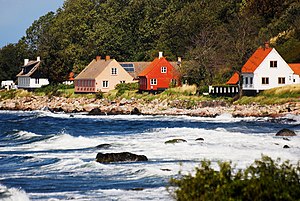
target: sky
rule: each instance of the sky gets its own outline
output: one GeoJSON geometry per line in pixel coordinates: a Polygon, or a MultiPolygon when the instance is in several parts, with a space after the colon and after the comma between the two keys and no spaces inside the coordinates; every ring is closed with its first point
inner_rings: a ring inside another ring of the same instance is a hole
{"type": "Polygon", "coordinates": [[[46,14],[51,11],[55,12],[58,8],[62,7],[64,0],[0,0],[0,48],[10,43],[17,43],[20,38],[26,34],[26,29],[30,27],[32,23],[40,17],[46,14]]]}

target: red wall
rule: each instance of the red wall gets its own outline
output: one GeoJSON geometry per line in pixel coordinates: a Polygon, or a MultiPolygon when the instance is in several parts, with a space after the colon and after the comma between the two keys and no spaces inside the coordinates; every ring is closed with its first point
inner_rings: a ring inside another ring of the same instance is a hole
{"type": "Polygon", "coordinates": [[[140,90],[154,90],[170,88],[169,87],[172,80],[172,79],[176,79],[177,81],[177,85],[179,82],[179,75],[176,69],[163,57],[159,61],[152,70],[145,75],[140,77],[140,90]],[[151,79],[157,79],[157,85],[151,85],[150,82],[151,79]],[[161,71],[161,67],[167,67],[167,71],[166,73],[162,73],[161,71]]]}
{"type": "Polygon", "coordinates": [[[95,81],[96,80],[87,80],[89,79],[85,80],[84,79],[80,80],[75,80],[74,84],[75,90],[75,92],[86,93],[96,92],[95,81]]]}

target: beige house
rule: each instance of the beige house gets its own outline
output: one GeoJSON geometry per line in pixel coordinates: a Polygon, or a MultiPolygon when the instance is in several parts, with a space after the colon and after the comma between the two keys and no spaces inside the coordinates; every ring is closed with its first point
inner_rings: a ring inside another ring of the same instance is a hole
{"type": "Polygon", "coordinates": [[[104,60],[99,56],[98,56],[74,79],[75,93],[91,93],[100,91],[105,92],[115,89],[115,86],[120,83],[128,83],[133,82],[133,78],[115,59],[111,59],[108,55],[104,60]]]}

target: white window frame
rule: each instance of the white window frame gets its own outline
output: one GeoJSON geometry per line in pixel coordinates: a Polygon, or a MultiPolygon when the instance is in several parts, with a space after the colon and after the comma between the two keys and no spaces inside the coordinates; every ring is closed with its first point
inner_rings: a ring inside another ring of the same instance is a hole
{"type": "Polygon", "coordinates": [[[285,77],[278,77],[278,84],[285,84],[286,82],[285,81],[285,77]]]}
{"type": "Polygon", "coordinates": [[[117,75],[118,73],[118,69],[116,67],[112,67],[111,70],[111,75],[117,75]]]}
{"type": "Polygon", "coordinates": [[[162,68],[161,66],[161,73],[167,73],[167,67],[163,66],[162,68]]]}
{"type": "Polygon", "coordinates": [[[35,84],[39,84],[39,78],[35,78],[35,84]]]}
{"type": "Polygon", "coordinates": [[[107,80],[103,80],[102,83],[102,88],[108,88],[109,86],[109,81],[107,80]]]}
{"type": "Polygon", "coordinates": [[[262,77],[262,85],[269,85],[269,77],[262,77]],[[265,80],[265,84],[264,82],[265,80]]]}
{"type": "Polygon", "coordinates": [[[270,68],[277,68],[278,64],[277,60],[271,60],[270,63],[270,68]]]}
{"type": "Polygon", "coordinates": [[[126,80],[121,80],[120,82],[121,84],[126,82],[124,81],[126,80]]]}
{"type": "Polygon", "coordinates": [[[150,79],[150,85],[157,85],[157,79],[155,77],[154,79],[150,79]]]}

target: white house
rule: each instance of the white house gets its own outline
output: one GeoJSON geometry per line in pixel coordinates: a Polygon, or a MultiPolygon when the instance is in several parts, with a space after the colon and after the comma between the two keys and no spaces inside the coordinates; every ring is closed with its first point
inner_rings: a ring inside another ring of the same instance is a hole
{"type": "Polygon", "coordinates": [[[39,57],[38,56],[36,61],[29,61],[29,59],[25,59],[24,62],[24,64],[21,68],[21,72],[17,75],[18,81],[18,88],[31,89],[39,88],[44,85],[48,85],[49,83],[48,79],[43,76],[40,71],[40,62],[41,64],[40,57],[39,57]]]}
{"type": "MultiPolygon", "coordinates": [[[[291,84],[295,84],[300,83],[299,74],[300,76],[300,64],[287,64],[283,58],[278,53],[275,48],[271,48],[267,42],[264,47],[259,47],[243,66],[241,72],[243,79],[242,85],[243,93],[247,95],[251,95],[259,93],[261,91],[273,88],[291,84]]],[[[237,83],[239,79],[234,79],[237,83]]],[[[234,78],[232,76],[231,80],[234,78]]]]}

